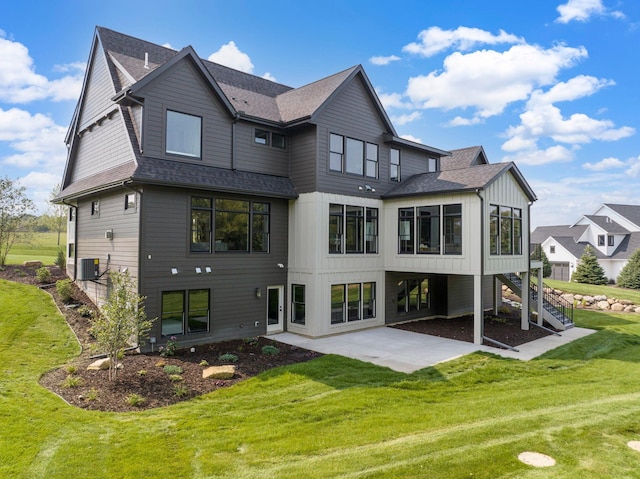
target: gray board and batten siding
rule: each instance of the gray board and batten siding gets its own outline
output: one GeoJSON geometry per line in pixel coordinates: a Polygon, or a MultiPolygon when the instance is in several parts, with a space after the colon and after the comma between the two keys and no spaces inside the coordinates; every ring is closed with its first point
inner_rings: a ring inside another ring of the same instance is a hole
{"type": "MultiPolygon", "coordinates": [[[[142,222],[144,248],[141,252],[141,270],[140,293],[146,297],[146,310],[149,317],[159,317],[161,313],[162,292],[198,289],[210,289],[210,329],[208,333],[189,334],[181,338],[181,344],[194,344],[208,340],[212,337],[217,341],[254,336],[266,333],[267,286],[287,286],[287,270],[277,265],[287,263],[288,216],[288,200],[282,199],[223,194],[212,191],[192,190],[164,187],[147,186],[144,193],[145,211],[142,222]],[[227,252],[193,253],[189,251],[190,220],[190,202],[192,196],[237,199],[270,203],[270,249],[269,253],[227,252]],[[256,297],[256,288],[261,289],[261,298],[256,297]],[[206,273],[206,267],[211,267],[211,273],[206,273]],[[171,268],[176,268],[177,274],[172,274],[171,268]],[[196,273],[196,268],[200,268],[202,273],[196,273]]],[[[160,320],[157,320],[152,333],[162,343],[160,320]]]]}

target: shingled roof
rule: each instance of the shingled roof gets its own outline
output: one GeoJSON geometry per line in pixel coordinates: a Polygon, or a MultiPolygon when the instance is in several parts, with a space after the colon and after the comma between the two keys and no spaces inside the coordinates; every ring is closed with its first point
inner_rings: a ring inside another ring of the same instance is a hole
{"type": "Polygon", "coordinates": [[[607,216],[585,215],[585,217],[601,228],[608,233],[613,234],[626,234],[630,231],[628,230],[608,217],[607,216]]]}
{"type": "Polygon", "coordinates": [[[461,149],[450,150],[451,156],[444,158],[441,162],[441,170],[449,170],[466,168],[477,165],[485,164],[489,163],[482,147],[483,146],[475,146],[461,149]]]}

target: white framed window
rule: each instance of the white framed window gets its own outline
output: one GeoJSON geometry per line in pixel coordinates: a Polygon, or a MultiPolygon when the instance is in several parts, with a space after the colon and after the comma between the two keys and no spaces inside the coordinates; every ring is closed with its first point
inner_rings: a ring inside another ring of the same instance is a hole
{"type": "Polygon", "coordinates": [[[364,142],[350,138],[346,138],[346,172],[362,176],[364,172],[363,170],[364,166],[364,142]]]}
{"type": "Polygon", "coordinates": [[[329,164],[330,170],[339,172],[343,172],[343,162],[344,150],[343,137],[340,135],[330,134],[330,151],[329,164]]]}
{"type": "Polygon", "coordinates": [[[378,145],[370,143],[366,143],[366,153],[365,176],[372,178],[378,178],[378,145]]]}
{"type": "Polygon", "coordinates": [[[261,129],[256,128],[254,131],[254,142],[258,144],[264,145],[268,145],[269,143],[269,131],[261,129]]]}
{"type": "Polygon", "coordinates": [[[398,182],[400,181],[400,149],[390,148],[390,180],[398,182]]]}

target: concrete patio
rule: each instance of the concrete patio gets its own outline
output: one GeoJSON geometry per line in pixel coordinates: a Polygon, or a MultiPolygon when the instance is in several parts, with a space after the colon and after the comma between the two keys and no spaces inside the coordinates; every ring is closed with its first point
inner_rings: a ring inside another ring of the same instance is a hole
{"type": "Polygon", "coordinates": [[[270,338],[280,342],[326,354],[336,354],[386,367],[399,372],[410,373],[440,363],[452,360],[464,355],[479,351],[489,352],[507,358],[529,360],[558,347],[596,332],[597,331],[575,327],[562,332],[560,336],[553,335],[517,346],[518,352],[423,334],[387,327],[381,327],[320,338],[309,338],[287,332],[271,335],[270,338]]]}

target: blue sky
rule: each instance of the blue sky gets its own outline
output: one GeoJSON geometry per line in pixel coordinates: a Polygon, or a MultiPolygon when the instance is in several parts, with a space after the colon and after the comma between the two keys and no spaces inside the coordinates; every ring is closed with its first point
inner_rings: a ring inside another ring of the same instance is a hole
{"type": "Polygon", "coordinates": [[[129,1],[111,0],[107,2],[29,0],[6,2],[0,21],[0,174],[18,181],[44,212],[51,189],[61,180],[67,153],[63,140],[80,90],[96,24],[177,49],[191,44],[200,56],[295,87],[302,85],[361,63],[400,135],[445,150],[482,144],[491,163],[514,160],[540,199],[532,207],[532,226],[573,223],[602,203],[640,204],[640,116],[637,111],[640,104],[640,3],[635,0],[566,0],[526,2],[503,0],[394,1],[277,1],[129,1]]]}

